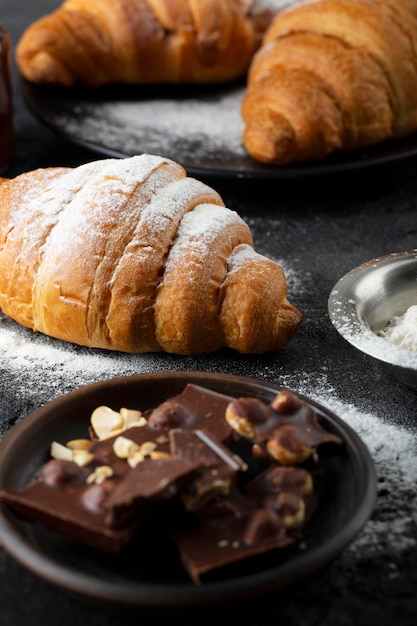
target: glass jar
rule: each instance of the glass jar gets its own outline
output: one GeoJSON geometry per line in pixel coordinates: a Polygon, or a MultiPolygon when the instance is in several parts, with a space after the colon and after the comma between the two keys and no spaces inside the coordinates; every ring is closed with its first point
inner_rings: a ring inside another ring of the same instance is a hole
{"type": "Polygon", "coordinates": [[[11,45],[9,33],[0,25],[0,173],[4,171],[9,164],[12,158],[14,150],[14,138],[12,112],[11,73],[11,45]]]}

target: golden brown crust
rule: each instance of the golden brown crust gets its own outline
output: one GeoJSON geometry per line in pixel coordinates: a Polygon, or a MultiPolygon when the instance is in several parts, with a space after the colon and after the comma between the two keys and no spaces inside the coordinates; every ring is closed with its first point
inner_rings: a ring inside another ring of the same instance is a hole
{"type": "Polygon", "coordinates": [[[53,168],[25,173],[0,185],[0,308],[18,323],[56,338],[86,346],[129,352],[165,351],[183,354],[211,351],[224,346],[255,353],[274,350],[287,343],[298,330],[303,317],[286,299],[287,286],[283,270],[274,262],[254,253],[250,228],[236,213],[226,208],[218,193],[203,183],[187,176],[180,165],[168,159],[151,155],[141,155],[127,159],[109,159],[85,164],[77,168],[53,168]]]}
{"type": "Polygon", "coordinates": [[[64,168],[51,168],[22,174],[14,180],[5,180],[0,187],[0,290],[1,296],[0,305],[7,315],[10,310],[13,317],[18,317],[21,324],[32,328],[34,323],[32,299],[33,280],[41,261],[42,248],[47,238],[51,225],[47,220],[40,218],[42,211],[37,209],[36,198],[53,180],[68,171],[64,168]],[[25,212],[25,206],[30,206],[31,218],[28,222],[25,212]],[[23,241],[32,242],[32,245],[25,245],[24,254],[22,254],[23,241]]]}
{"type": "Polygon", "coordinates": [[[166,82],[201,83],[222,82],[238,78],[246,74],[251,58],[260,45],[262,36],[274,13],[272,8],[260,12],[252,11],[252,3],[245,0],[117,0],[66,0],[58,9],[29,26],[17,44],[16,59],[22,75],[34,83],[52,83],[68,86],[82,84],[94,87],[108,83],[120,82],[149,84],[166,82]]]}
{"type": "Polygon", "coordinates": [[[270,163],[283,164],[320,159],[335,151],[352,150],[379,143],[384,140],[403,136],[417,129],[417,4],[403,0],[316,0],[311,2],[303,3],[276,16],[265,35],[261,49],[255,55],[249,71],[247,93],[242,104],[242,113],[245,124],[243,141],[249,153],[258,160],[270,163]]]}
{"type": "Polygon", "coordinates": [[[299,311],[287,300],[287,285],[284,272],[281,266],[269,259],[262,257],[250,246],[243,244],[236,247],[228,259],[228,271],[223,284],[223,299],[220,315],[223,331],[229,346],[243,353],[266,352],[280,347],[290,342],[298,330],[301,320],[299,311]],[[246,294],[242,297],[242,285],[246,294]]]}

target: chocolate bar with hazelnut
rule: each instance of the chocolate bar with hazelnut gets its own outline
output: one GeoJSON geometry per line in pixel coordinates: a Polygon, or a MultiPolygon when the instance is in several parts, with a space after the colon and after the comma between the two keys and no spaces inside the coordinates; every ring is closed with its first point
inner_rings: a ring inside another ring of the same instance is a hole
{"type": "Polygon", "coordinates": [[[230,440],[232,429],[225,419],[226,408],[235,398],[195,384],[187,384],[181,393],[167,400],[146,414],[148,426],[154,429],[165,429],[178,428],[194,430],[200,429],[210,432],[219,442],[226,443],[230,440]]]}
{"type": "Polygon", "coordinates": [[[316,468],[311,472],[303,468],[271,464],[255,477],[243,485],[240,490],[233,486],[227,495],[210,502],[204,509],[197,511],[193,522],[186,528],[181,528],[173,530],[173,538],[178,548],[183,563],[194,583],[198,585],[212,576],[218,576],[235,564],[249,561],[291,546],[301,537],[304,529],[315,510],[322,490],[322,468],[316,468]]]}
{"type": "Polygon", "coordinates": [[[83,466],[79,466],[77,462],[63,459],[53,459],[43,467],[37,480],[20,490],[12,489],[1,490],[0,500],[16,513],[29,520],[41,522],[51,530],[101,550],[118,551],[133,535],[143,523],[156,504],[176,496],[178,492],[183,492],[184,501],[188,496],[188,506],[199,506],[221,490],[226,494],[232,475],[243,467],[215,435],[225,441],[230,437],[231,429],[224,417],[226,407],[233,398],[195,385],[190,384],[179,394],[147,413],[147,418],[120,433],[98,440],[96,433],[87,450],[83,448],[83,466]],[[208,429],[189,430],[185,441],[181,441],[181,426],[203,426],[208,429]],[[198,443],[199,455],[190,455],[190,436],[198,443]]]}
{"type": "Polygon", "coordinates": [[[300,396],[288,390],[282,390],[273,399],[270,404],[266,404],[257,398],[252,397],[236,399],[229,404],[225,416],[227,421],[236,433],[254,442],[259,458],[263,454],[285,465],[296,465],[301,464],[315,455],[318,449],[324,446],[340,445],[341,441],[338,437],[327,431],[319,424],[317,414],[311,406],[302,400],[300,396]]]}
{"type": "Polygon", "coordinates": [[[87,467],[80,467],[72,461],[52,459],[44,465],[38,479],[19,490],[12,489],[2,490],[0,494],[0,501],[16,514],[29,521],[39,522],[52,531],[94,548],[109,552],[118,552],[147,520],[155,504],[168,499],[177,493],[179,483],[192,475],[199,466],[198,462],[190,463],[185,460],[172,458],[160,460],[146,459],[134,468],[128,468],[122,472],[117,472],[110,466],[91,464],[87,467]]]}
{"type": "Polygon", "coordinates": [[[228,495],[238,472],[246,471],[247,465],[243,460],[220,442],[210,433],[202,429],[197,430],[171,429],[170,434],[171,450],[173,454],[191,462],[199,461],[201,465],[200,470],[195,477],[184,489],[181,494],[182,503],[187,511],[193,511],[201,509],[205,504],[220,495],[228,495]]]}
{"type": "Polygon", "coordinates": [[[193,523],[173,530],[172,537],[177,546],[183,564],[194,583],[198,585],[214,578],[221,578],[230,567],[237,564],[241,568],[243,562],[247,563],[272,551],[288,548],[295,543],[296,539],[286,528],[277,511],[271,508],[257,506],[257,502],[234,488],[228,496],[217,498],[196,514],[193,523]]]}

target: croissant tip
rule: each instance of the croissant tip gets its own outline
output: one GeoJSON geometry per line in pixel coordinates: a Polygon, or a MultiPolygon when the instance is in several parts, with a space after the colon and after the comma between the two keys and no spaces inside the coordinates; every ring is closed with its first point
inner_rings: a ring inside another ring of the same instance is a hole
{"type": "Polygon", "coordinates": [[[246,149],[252,157],[259,161],[264,163],[285,164],[289,161],[289,157],[294,140],[294,132],[280,115],[274,118],[264,119],[257,117],[250,121],[244,130],[243,137],[243,142],[246,149]]]}

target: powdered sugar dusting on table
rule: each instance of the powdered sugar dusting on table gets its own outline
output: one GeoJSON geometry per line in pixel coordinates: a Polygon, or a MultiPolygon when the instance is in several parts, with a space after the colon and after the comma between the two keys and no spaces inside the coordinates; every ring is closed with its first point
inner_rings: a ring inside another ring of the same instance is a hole
{"type": "MultiPolygon", "coordinates": [[[[0,316],[0,340],[3,364],[18,377],[25,381],[25,392],[37,395],[42,387],[50,387],[50,399],[63,392],[62,384],[69,390],[78,386],[110,378],[145,372],[176,369],[176,362],[159,354],[135,355],[131,354],[113,353],[74,346],[33,333],[19,326],[4,316],[0,316]]],[[[346,421],[363,439],[377,463],[388,465],[405,485],[415,484],[417,473],[417,435],[405,426],[399,426],[386,421],[385,417],[374,414],[341,399],[329,383],[325,371],[321,373],[302,377],[291,375],[280,377],[280,385],[290,388],[316,401],[330,410],[346,421]]]]}
{"type": "Polygon", "coordinates": [[[182,98],[173,96],[169,98],[152,98],[129,101],[91,103],[82,112],[75,107],[73,116],[55,115],[53,122],[57,127],[62,127],[71,135],[77,136],[82,132],[83,140],[94,144],[106,146],[106,149],[117,151],[123,145],[123,154],[134,154],[139,151],[167,155],[178,153],[178,146],[181,146],[181,152],[191,158],[199,159],[199,155],[215,155],[222,153],[244,156],[245,152],[241,140],[243,129],[243,122],[240,115],[240,104],[245,87],[238,87],[228,90],[217,97],[215,92],[208,97],[201,96],[182,98]]]}

